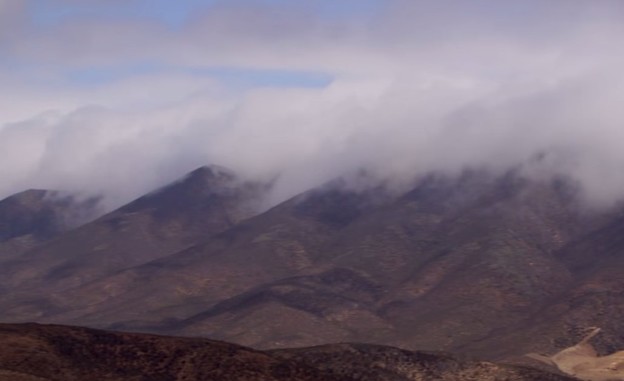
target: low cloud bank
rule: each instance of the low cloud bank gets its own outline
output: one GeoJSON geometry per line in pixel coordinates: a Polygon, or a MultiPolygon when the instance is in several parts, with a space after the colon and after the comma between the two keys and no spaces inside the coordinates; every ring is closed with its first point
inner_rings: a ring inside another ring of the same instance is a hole
{"type": "MultiPolygon", "coordinates": [[[[378,14],[337,20],[306,13],[294,6],[270,13],[280,5],[237,1],[234,6],[219,5],[174,31],[159,28],[157,24],[107,21],[94,25],[78,19],[54,27],[44,36],[26,27],[9,43],[14,58],[52,62],[38,73],[44,78],[74,65],[73,57],[83,65],[111,64],[120,65],[140,59],[166,61],[168,69],[116,78],[103,84],[83,86],[65,82],[7,80],[8,86],[0,90],[6,108],[0,133],[0,197],[27,188],[48,188],[103,195],[112,208],[200,166],[212,163],[228,167],[251,179],[277,178],[274,203],[347,172],[365,168],[379,178],[399,182],[433,170],[453,174],[469,167],[484,167],[497,172],[531,162],[531,174],[566,175],[579,182],[590,205],[607,206],[624,197],[624,106],[623,48],[624,12],[620,2],[579,2],[566,0],[505,5],[492,1],[388,1],[378,14]],[[325,87],[235,86],[213,73],[205,76],[188,67],[229,65],[244,70],[321,71],[335,79],[325,87]],[[105,49],[80,50],[83,38],[76,38],[73,45],[62,39],[69,31],[93,35],[105,49]],[[114,42],[114,31],[132,30],[131,47],[114,42]]],[[[33,72],[15,71],[17,79],[33,72]]]]}

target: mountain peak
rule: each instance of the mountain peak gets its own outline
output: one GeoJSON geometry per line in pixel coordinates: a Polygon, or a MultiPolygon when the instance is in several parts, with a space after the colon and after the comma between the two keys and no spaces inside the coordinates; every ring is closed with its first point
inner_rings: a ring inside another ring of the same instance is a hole
{"type": "Polygon", "coordinates": [[[212,201],[213,196],[228,193],[237,186],[237,177],[233,172],[226,168],[213,165],[200,167],[192,171],[180,179],[152,192],[145,195],[121,208],[122,211],[136,211],[148,208],[153,208],[161,210],[168,210],[173,208],[172,212],[181,208],[185,210],[190,208],[194,209],[208,198],[212,201]]]}
{"type": "Polygon", "coordinates": [[[204,165],[190,172],[185,178],[202,177],[218,178],[222,177],[235,178],[236,176],[234,172],[228,168],[222,166],[214,165],[204,165]]]}

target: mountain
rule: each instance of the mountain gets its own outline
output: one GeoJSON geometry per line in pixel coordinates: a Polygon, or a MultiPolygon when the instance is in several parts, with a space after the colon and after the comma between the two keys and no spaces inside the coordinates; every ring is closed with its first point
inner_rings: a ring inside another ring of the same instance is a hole
{"type": "Polygon", "coordinates": [[[0,260],[4,260],[6,256],[29,249],[40,243],[50,239],[61,233],[76,227],[96,216],[98,211],[98,198],[79,200],[72,196],[53,191],[32,189],[15,194],[0,201],[0,260]]]}
{"type": "Polygon", "coordinates": [[[116,273],[111,276],[94,281],[82,287],[67,290],[55,298],[61,309],[69,311],[66,315],[52,317],[53,321],[72,322],[74,318],[83,324],[141,329],[161,322],[202,312],[206,307],[242,293],[253,287],[288,277],[301,272],[316,271],[315,263],[325,244],[334,239],[349,221],[365,211],[375,207],[377,201],[366,194],[332,189],[322,192],[312,192],[294,198],[262,214],[244,221],[232,228],[186,250],[116,273]]]}
{"type": "Polygon", "coordinates": [[[223,342],[193,338],[181,338],[102,331],[76,327],[28,324],[24,325],[11,325],[1,324],[0,339],[4,344],[0,350],[0,381],[66,381],[92,379],[111,381],[132,380],[138,381],[170,380],[243,381],[247,380],[288,381],[357,381],[462,380],[557,381],[574,380],[567,377],[529,368],[509,366],[471,360],[460,360],[446,354],[413,352],[387,347],[357,344],[328,345],[321,347],[263,352],[223,342]]]}
{"type": "Polygon", "coordinates": [[[453,178],[434,174],[417,179],[411,188],[401,191],[383,184],[358,188],[346,177],[299,195],[256,215],[248,207],[263,195],[267,187],[237,181],[235,175],[209,168],[200,170],[180,182],[146,196],[91,223],[65,233],[49,243],[20,255],[20,260],[1,270],[7,292],[0,299],[3,321],[35,321],[188,336],[201,336],[264,349],[311,346],[337,342],[359,342],[381,344],[416,350],[439,350],[467,354],[487,359],[527,363],[526,353],[552,354],[581,340],[588,327],[597,326],[604,328],[593,344],[604,354],[624,348],[624,298],[621,277],[624,244],[620,233],[624,227],[621,210],[591,211],[579,203],[574,183],[564,179],[539,180],[526,178],[515,170],[501,176],[473,169],[453,178]]]}
{"type": "MultiPolygon", "coordinates": [[[[309,265],[305,271],[248,288],[244,292],[224,300],[191,317],[170,325],[172,332],[207,335],[264,348],[279,346],[313,345],[334,341],[361,341],[390,344],[410,348],[463,351],[495,358],[505,354],[497,341],[504,331],[525,332],[533,326],[533,317],[574,283],[574,275],[555,255],[568,241],[593,229],[599,219],[582,215],[568,189],[558,182],[536,183],[513,176],[493,178],[477,173],[469,173],[459,179],[428,178],[404,195],[370,210],[339,229],[331,229],[334,235],[316,250],[306,250],[309,265]]],[[[534,349],[534,340],[523,339],[520,346],[507,343],[508,355],[527,353],[534,349]]],[[[575,341],[574,332],[566,332],[564,337],[575,341]]],[[[212,256],[203,255],[200,260],[210,263],[212,256]]],[[[278,237],[271,244],[278,245],[282,240],[278,237]]],[[[332,207],[340,210],[341,202],[332,207]]]]}
{"type": "Polygon", "coordinates": [[[5,320],[35,319],[50,312],[50,303],[42,299],[42,294],[49,295],[53,292],[60,292],[71,287],[77,287],[120,270],[138,265],[184,249],[232,226],[255,213],[265,188],[260,185],[240,181],[230,171],[217,167],[202,167],[192,172],[181,180],[140,198],[89,223],[72,230],[42,245],[37,246],[4,263],[0,271],[0,287],[12,290],[10,294],[0,297],[6,309],[5,320]]]}

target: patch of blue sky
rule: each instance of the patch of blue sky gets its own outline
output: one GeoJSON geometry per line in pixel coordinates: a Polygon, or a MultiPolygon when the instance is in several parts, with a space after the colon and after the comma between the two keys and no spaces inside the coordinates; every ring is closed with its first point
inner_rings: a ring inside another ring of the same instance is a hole
{"type": "Polygon", "coordinates": [[[117,1],[81,2],[66,3],[61,0],[32,0],[30,11],[31,18],[35,25],[44,26],[56,25],[72,19],[93,18],[108,20],[146,19],[161,22],[172,27],[182,26],[192,13],[200,9],[212,6],[217,0],[129,0],[122,2],[117,1]]]}
{"type": "Polygon", "coordinates": [[[169,67],[149,62],[143,63],[101,67],[92,67],[68,70],[65,74],[65,79],[70,85],[85,87],[102,85],[137,76],[176,74],[184,74],[199,77],[210,77],[219,81],[229,88],[278,87],[320,88],[328,86],[334,79],[331,75],[321,72],[317,72],[276,69],[272,70],[228,67],[169,67]]]}
{"type": "Polygon", "coordinates": [[[304,10],[309,10],[314,12],[327,19],[341,19],[353,17],[368,16],[373,16],[381,10],[389,0],[238,0],[235,4],[259,4],[277,7],[296,8],[300,7],[304,10]]]}
{"type": "Polygon", "coordinates": [[[334,77],[326,73],[318,72],[273,69],[275,70],[238,68],[226,67],[213,67],[211,68],[196,68],[186,69],[186,71],[194,75],[200,75],[213,77],[228,85],[238,87],[290,87],[313,88],[320,88],[328,86],[333,81],[334,77]]]}
{"type": "MultiPolygon", "coordinates": [[[[181,27],[193,13],[217,4],[227,5],[228,2],[221,0],[127,0],[123,2],[116,1],[80,2],[74,2],[68,3],[61,0],[31,0],[30,17],[36,25],[47,26],[61,23],[69,19],[94,18],[113,20],[136,19],[146,19],[161,22],[172,27],[181,27]]],[[[365,16],[373,16],[383,7],[387,0],[240,0],[229,2],[237,6],[260,4],[271,6],[295,8],[300,7],[305,10],[310,10],[330,19],[336,19],[365,16]]]]}
{"type": "Polygon", "coordinates": [[[328,18],[335,19],[347,18],[355,16],[356,17],[373,17],[381,11],[387,1],[383,0],[352,0],[336,1],[326,0],[321,2],[322,4],[321,10],[323,15],[328,18]]]}
{"type": "Polygon", "coordinates": [[[163,72],[163,68],[158,64],[147,62],[142,63],[128,64],[113,66],[95,66],[66,70],[64,77],[70,84],[80,86],[94,86],[103,85],[135,76],[143,76],[163,72]]]}

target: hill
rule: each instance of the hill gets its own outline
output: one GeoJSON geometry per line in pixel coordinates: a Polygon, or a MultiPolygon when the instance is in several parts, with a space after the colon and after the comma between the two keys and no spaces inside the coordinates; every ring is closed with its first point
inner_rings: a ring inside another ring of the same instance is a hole
{"type": "Polygon", "coordinates": [[[573,380],[566,377],[528,368],[499,365],[493,363],[456,359],[448,355],[404,351],[393,348],[354,344],[346,344],[273,352],[259,351],[223,342],[193,338],[178,338],[139,334],[109,332],[75,327],[27,324],[23,325],[0,325],[0,339],[4,344],[0,350],[0,381],[65,381],[93,379],[105,381],[140,380],[249,381],[265,380],[270,381],[357,381],[462,380],[555,381],[573,380]]]}

